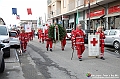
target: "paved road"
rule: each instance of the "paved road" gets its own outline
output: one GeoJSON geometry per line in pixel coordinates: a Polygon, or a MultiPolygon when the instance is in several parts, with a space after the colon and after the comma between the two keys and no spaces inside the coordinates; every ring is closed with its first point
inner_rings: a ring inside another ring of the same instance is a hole
{"type": "Polygon", "coordinates": [[[88,48],[86,44],[86,49],[83,55],[83,61],[78,61],[76,50],[73,55],[73,60],[71,60],[71,54],[72,52],[71,45],[70,41],[67,41],[67,44],[64,52],[61,49],[60,43],[54,44],[53,47],[53,52],[47,51],[46,52],[45,44],[42,44],[38,42],[37,38],[30,42],[29,43],[27,48],[27,52],[25,54],[24,52],[22,56],[19,56],[19,62],[18,60],[14,49],[11,49],[11,57],[6,59],[5,60],[6,68],[4,73],[2,74],[0,74],[0,79],[88,79],[86,75],[89,72],[92,76],[88,78],[91,79],[101,79],[102,76],[102,79],[120,79],[120,55],[118,50],[116,54],[115,52],[117,51],[110,47],[106,47],[105,50],[105,59],[107,60],[102,60],[98,58],[90,57],[88,57],[88,48]]]}
{"type": "Polygon", "coordinates": [[[118,57],[117,59],[117,54],[115,54],[109,53],[106,49],[105,55],[105,59],[107,60],[102,60],[98,58],[97,59],[93,57],[88,57],[88,49],[86,44],[86,49],[83,55],[83,60],[82,62],[78,61],[77,54],[76,56],[75,50],[73,60],[71,60],[71,55],[72,49],[70,49],[71,45],[69,41],[67,43],[65,51],[61,51],[60,43],[57,43],[54,48],[54,45],[53,48],[53,52],[47,51],[46,52],[45,44],[40,44],[36,38],[35,40],[30,42],[28,46],[28,51],[31,57],[34,61],[38,69],[46,79],[87,79],[86,75],[89,71],[92,75],[91,79],[92,78],[94,78],[98,79],[98,77],[102,77],[110,79],[111,78],[116,79],[120,79],[120,60],[118,57]]]}

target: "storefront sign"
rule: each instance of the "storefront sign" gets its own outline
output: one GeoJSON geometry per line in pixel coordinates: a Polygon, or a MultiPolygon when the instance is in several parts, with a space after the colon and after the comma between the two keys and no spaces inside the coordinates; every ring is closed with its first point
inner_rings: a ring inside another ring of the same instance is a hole
{"type": "MultiPolygon", "coordinates": [[[[105,14],[105,10],[103,8],[102,10],[94,11],[95,12],[90,12],[90,18],[98,16],[101,16],[105,14]]],[[[87,13],[87,18],[89,18],[89,13],[87,13]]]]}
{"type": "Polygon", "coordinates": [[[62,18],[62,20],[69,20],[69,16],[63,15],[62,18]]]}
{"type": "Polygon", "coordinates": [[[113,6],[108,9],[108,14],[117,13],[115,12],[120,12],[120,5],[115,5],[117,6],[113,6]]]}

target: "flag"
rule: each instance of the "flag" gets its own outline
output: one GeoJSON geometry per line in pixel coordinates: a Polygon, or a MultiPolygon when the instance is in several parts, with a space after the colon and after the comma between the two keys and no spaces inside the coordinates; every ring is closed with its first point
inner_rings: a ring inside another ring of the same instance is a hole
{"type": "Polygon", "coordinates": [[[32,16],[32,13],[31,8],[27,8],[27,12],[29,16],[31,14],[32,16]]]}
{"type": "Polygon", "coordinates": [[[16,15],[16,19],[19,20],[20,20],[20,15],[16,15]]]}
{"type": "Polygon", "coordinates": [[[17,8],[12,8],[12,13],[13,15],[17,15],[17,8]]]}

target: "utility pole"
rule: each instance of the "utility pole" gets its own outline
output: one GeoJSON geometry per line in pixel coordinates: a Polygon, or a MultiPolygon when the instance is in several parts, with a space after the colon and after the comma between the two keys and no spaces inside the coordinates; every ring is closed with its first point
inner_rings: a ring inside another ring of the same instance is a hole
{"type": "Polygon", "coordinates": [[[89,31],[90,29],[90,0],[88,0],[88,6],[89,18],[88,29],[89,31]]]}

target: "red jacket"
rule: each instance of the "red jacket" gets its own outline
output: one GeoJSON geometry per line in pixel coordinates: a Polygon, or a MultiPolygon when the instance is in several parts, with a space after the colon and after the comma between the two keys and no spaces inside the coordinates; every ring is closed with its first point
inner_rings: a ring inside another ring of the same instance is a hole
{"type": "Polygon", "coordinates": [[[40,30],[39,28],[38,33],[39,38],[41,38],[42,32],[41,28],[40,30]]]}
{"type": "Polygon", "coordinates": [[[75,39],[75,43],[77,44],[84,45],[84,41],[85,35],[83,31],[82,30],[78,30],[78,28],[75,32],[75,37],[74,35],[75,39]]]}
{"type": "Polygon", "coordinates": [[[105,37],[104,32],[97,32],[95,33],[100,35],[100,44],[104,44],[104,41],[105,37]]]}
{"type": "Polygon", "coordinates": [[[19,39],[22,43],[27,42],[28,42],[28,37],[27,33],[20,33],[19,35],[19,39]]]}
{"type": "Polygon", "coordinates": [[[45,40],[47,41],[52,40],[52,39],[48,37],[48,29],[46,29],[45,32],[45,40]]]}

